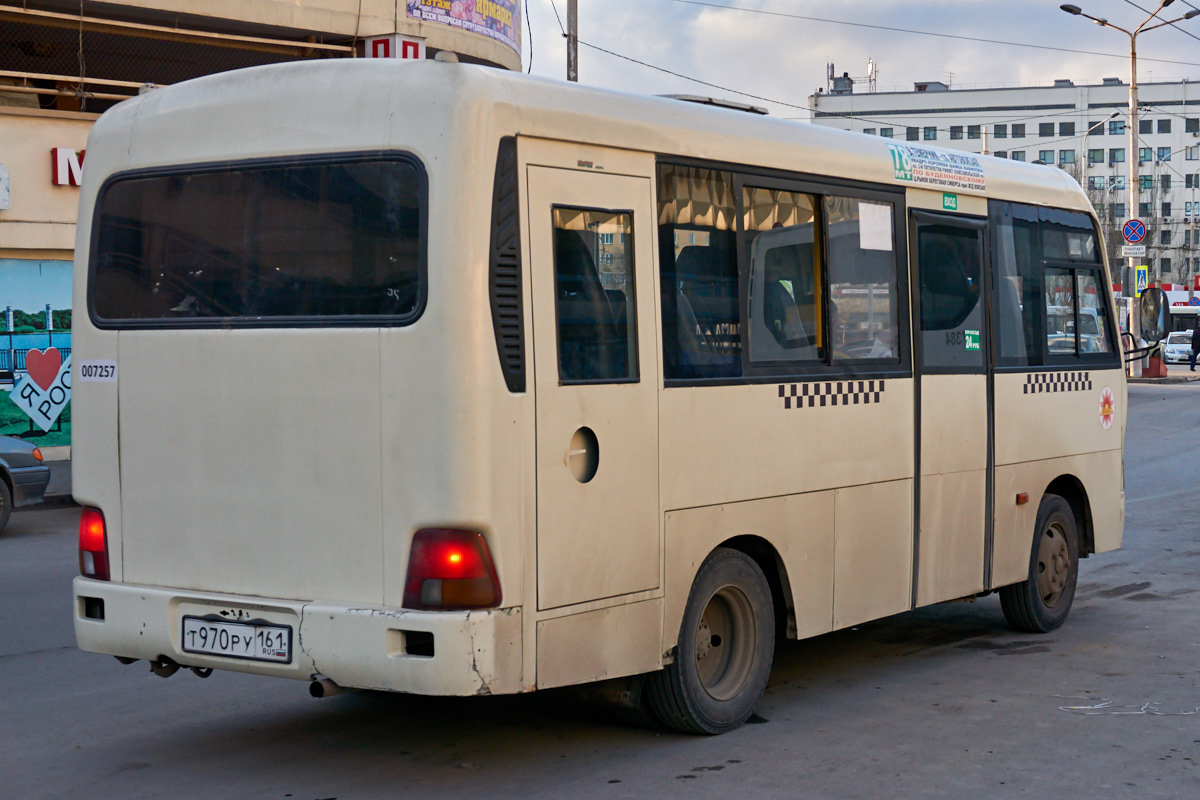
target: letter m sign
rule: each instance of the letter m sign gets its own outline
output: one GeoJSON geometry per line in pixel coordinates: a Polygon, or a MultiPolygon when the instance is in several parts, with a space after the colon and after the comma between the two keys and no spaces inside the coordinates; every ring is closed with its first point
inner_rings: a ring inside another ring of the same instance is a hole
{"type": "Polygon", "coordinates": [[[80,186],[81,182],[82,165],[86,151],[81,150],[77,152],[68,148],[55,147],[51,149],[52,161],[52,180],[54,185],[65,186],[80,186]]]}

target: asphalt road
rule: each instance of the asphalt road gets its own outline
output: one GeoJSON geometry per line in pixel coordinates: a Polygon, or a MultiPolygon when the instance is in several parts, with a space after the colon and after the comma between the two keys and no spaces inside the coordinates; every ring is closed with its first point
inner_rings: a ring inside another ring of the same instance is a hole
{"type": "Polygon", "coordinates": [[[304,684],[220,672],[203,681],[184,671],[165,681],[149,674],[144,663],[129,666],[73,649],[69,583],[76,571],[75,509],[18,512],[0,541],[0,798],[339,798],[697,798],[737,796],[757,798],[1000,798],[1038,796],[1069,798],[1193,798],[1200,794],[1200,667],[1200,537],[1196,521],[1200,452],[1200,384],[1131,386],[1126,466],[1127,520],[1124,550],[1085,560],[1072,618],[1059,630],[1042,637],[1008,631],[995,598],[925,609],[816,639],[782,644],[758,721],[722,738],[691,737],[623,724],[563,691],[499,698],[439,699],[360,693],[313,701],[304,684]]]}

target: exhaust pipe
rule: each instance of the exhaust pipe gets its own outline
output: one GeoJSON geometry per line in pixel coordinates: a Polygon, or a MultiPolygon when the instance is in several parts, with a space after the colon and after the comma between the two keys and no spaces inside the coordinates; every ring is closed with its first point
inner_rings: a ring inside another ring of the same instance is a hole
{"type": "Polygon", "coordinates": [[[315,698],[323,698],[350,691],[339,686],[333,681],[327,678],[322,677],[314,679],[310,684],[309,691],[311,696],[315,698]]]}
{"type": "Polygon", "coordinates": [[[150,671],[157,676],[164,678],[170,677],[179,669],[179,665],[171,659],[163,655],[159,655],[158,658],[150,662],[150,671]]]}

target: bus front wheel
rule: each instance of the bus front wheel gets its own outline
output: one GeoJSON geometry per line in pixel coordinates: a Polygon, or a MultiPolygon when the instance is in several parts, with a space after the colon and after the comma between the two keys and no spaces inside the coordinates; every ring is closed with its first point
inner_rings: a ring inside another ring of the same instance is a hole
{"type": "Polygon", "coordinates": [[[1075,593],[1078,571],[1078,535],[1076,521],[1069,503],[1060,496],[1049,494],[1042,499],[1037,516],[1031,553],[1029,574],[1025,581],[1000,589],[1001,605],[1007,622],[1019,631],[1045,633],[1056,628],[1068,617],[1075,593]]]}
{"type": "Polygon", "coordinates": [[[754,560],[738,550],[718,547],[701,566],[689,595],[682,620],[674,662],[649,678],[646,688],[650,708],[663,724],[689,733],[721,734],[739,727],[751,716],[765,690],[773,657],[775,623],[771,591],[764,573],[754,560]]]}

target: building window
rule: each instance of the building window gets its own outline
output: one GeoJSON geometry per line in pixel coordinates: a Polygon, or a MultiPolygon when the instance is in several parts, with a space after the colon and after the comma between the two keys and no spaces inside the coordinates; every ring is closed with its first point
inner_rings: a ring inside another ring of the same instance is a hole
{"type": "Polygon", "coordinates": [[[1153,183],[1153,176],[1149,175],[1139,175],[1139,190],[1148,190],[1152,189],[1153,183]]]}
{"type": "Polygon", "coordinates": [[[1167,162],[1171,160],[1172,152],[1171,147],[1167,146],[1157,148],[1157,159],[1161,162],[1167,162]]]}
{"type": "Polygon", "coordinates": [[[1153,133],[1153,120],[1143,118],[1139,120],[1139,135],[1149,134],[1153,133]]]}
{"type": "Polygon", "coordinates": [[[1113,216],[1119,218],[1124,218],[1126,215],[1126,205],[1123,203],[1114,203],[1111,205],[1113,216]]]}
{"type": "Polygon", "coordinates": [[[937,140],[937,128],[934,126],[926,126],[923,130],[923,139],[926,141],[932,141],[937,140]]]}
{"type": "Polygon", "coordinates": [[[1200,159],[1200,145],[1185,148],[1185,159],[1191,161],[1200,159]]]}
{"type": "Polygon", "coordinates": [[[1192,133],[1196,133],[1200,132],[1200,118],[1187,118],[1185,121],[1185,132],[1192,133]]]}
{"type": "Polygon", "coordinates": [[[917,141],[919,138],[920,129],[917,127],[906,127],[906,141],[917,141]]]}
{"type": "Polygon", "coordinates": [[[1025,130],[1026,126],[1022,123],[1011,125],[1011,138],[1025,138],[1026,133],[1025,130]]]}
{"type": "Polygon", "coordinates": [[[893,138],[894,132],[893,128],[887,127],[889,128],[879,128],[879,135],[884,138],[893,138]]]}
{"type": "Polygon", "coordinates": [[[1172,206],[1170,202],[1162,202],[1162,215],[1164,218],[1168,218],[1171,216],[1172,206]]]}
{"type": "Polygon", "coordinates": [[[1097,149],[1088,149],[1088,164],[1091,165],[1103,164],[1104,162],[1105,152],[1103,148],[1097,149]]]}
{"type": "Polygon", "coordinates": [[[981,139],[981,125],[969,125],[967,128],[967,139],[981,139]]]}
{"type": "Polygon", "coordinates": [[[1172,120],[1169,118],[1164,118],[1157,120],[1157,132],[1160,134],[1169,134],[1172,130],[1172,120]]]}
{"type": "Polygon", "coordinates": [[[1026,155],[1025,151],[1011,151],[1010,155],[1010,159],[1015,161],[1024,162],[1026,161],[1026,155]]]}
{"type": "Polygon", "coordinates": [[[867,135],[876,135],[876,128],[864,128],[863,133],[867,135]]]}
{"type": "Polygon", "coordinates": [[[1041,150],[1039,153],[1039,161],[1046,164],[1053,164],[1055,159],[1055,151],[1051,150],[1041,150]]]}
{"type": "Polygon", "coordinates": [[[1124,190],[1126,187],[1126,178],[1122,175],[1109,176],[1109,190],[1124,190]]]}
{"type": "Polygon", "coordinates": [[[1200,188],[1200,173],[1196,174],[1185,174],[1185,188],[1200,188]]]}
{"type": "Polygon", "coordinates": [[[1146,202],[1139,202],[1138,207],[1138,213],[1139,217],[1146,218],[1150,217],[1150,203],[1146,202]]]}
{"type": "Polygon", "coordinates": [[[1122,163],[1125,161],[1125,148],[1113,148],[1109,150],[1109,164],[1122,163]]]}
{"type": "Polygon", "coordinates": [[[1094,190],[1104,190],[1106,187],[1106,180],[1104,176],[1092,176],[1088,178],[1088,188],[1094,190]]]}
{"type": "Polygon", "coordinates": [[[959,140],[963,139],[963,126],[950,126],[949,137],[952,140],[959,140]]]}
{"type": "Polygon", "coordinates": [[[1149,147],[1143,147],[1139,149],[1139,164],[1143,164],[1153,160],[1153,149],[1149,147]]]}
{"type": "Polygon", "coordinates": [[[1059,137],[1071,137],[1075,136],[1075,122],[1059,122],[1059,137]]]}
{"type": "Polygon", "coordinates": [[[1054,136],[1054,123],[1039,123],[1039,137],[1050,137],[1054,136]]]}
{"type": "Polygon", "coordinates": [[[1092,136],[1103,135],[1104,133],[1104,121],[1090,121],[1087,133],[1092,136]]]}
{"type": "Polygon", "coordinates": [[[1096,203],[1094,206],[1096,213],[1099,218],[1104,219],[1104,209],[1105,207],[1103,203],[1096,203]]]}
{"type": "Polygon", "coordinates": [[[1109,135],[1123,135],[1125,132],[1125,121],[1120,119],[1108,121],[1108,131],[1109,135]]]}
{"type": "Polygon", "coordinates": [[[994,124],[994,134],[995,138],[1007,138],[1008,134],[1008,128],[1007,124],[994,124]]]}
{"type": "MultiPolygon", "coordinates": [[[[1193,212],[1193,203],[1189,201],[1185,203],[1185,217],[1191,217],[1193,212]]],[[[1190,230],[1185,230],[1184,235],[1185,235],[1184,244],[1185,248],[1190,245],[1190,230]]]]}
{"type": "Polygon", "coordinates": [[[1172,267],[1172,259],[1164,257],[1160,259],[1160,274],[1164,275],[1170,271],[1172,267]]]}
{"type": "Polygon", "coordinates": [[[1075,164],[1075,150],[1070,149],[1059,150],[1059,164],[1075,164]]]}
{"type": "Polygon", "coordinates": [[[1171,175],[1163,175],[1160,179],[1161,188],[1165,192],[1171,189],[1171,175]]]}
{"type": "Polygon", "coordinates": [[[1160,244],[1165,246],[1171,244],[1171,237],[1172,231],[1169,229],[1165,229],[1160,232],[1160,244]]]}
{"type": "Polygon", "coordinates": [[[1007,151],[998,151],[993,154],[993,155],[998,158],[1008,159],[1008,155],[1007,151]]]}

